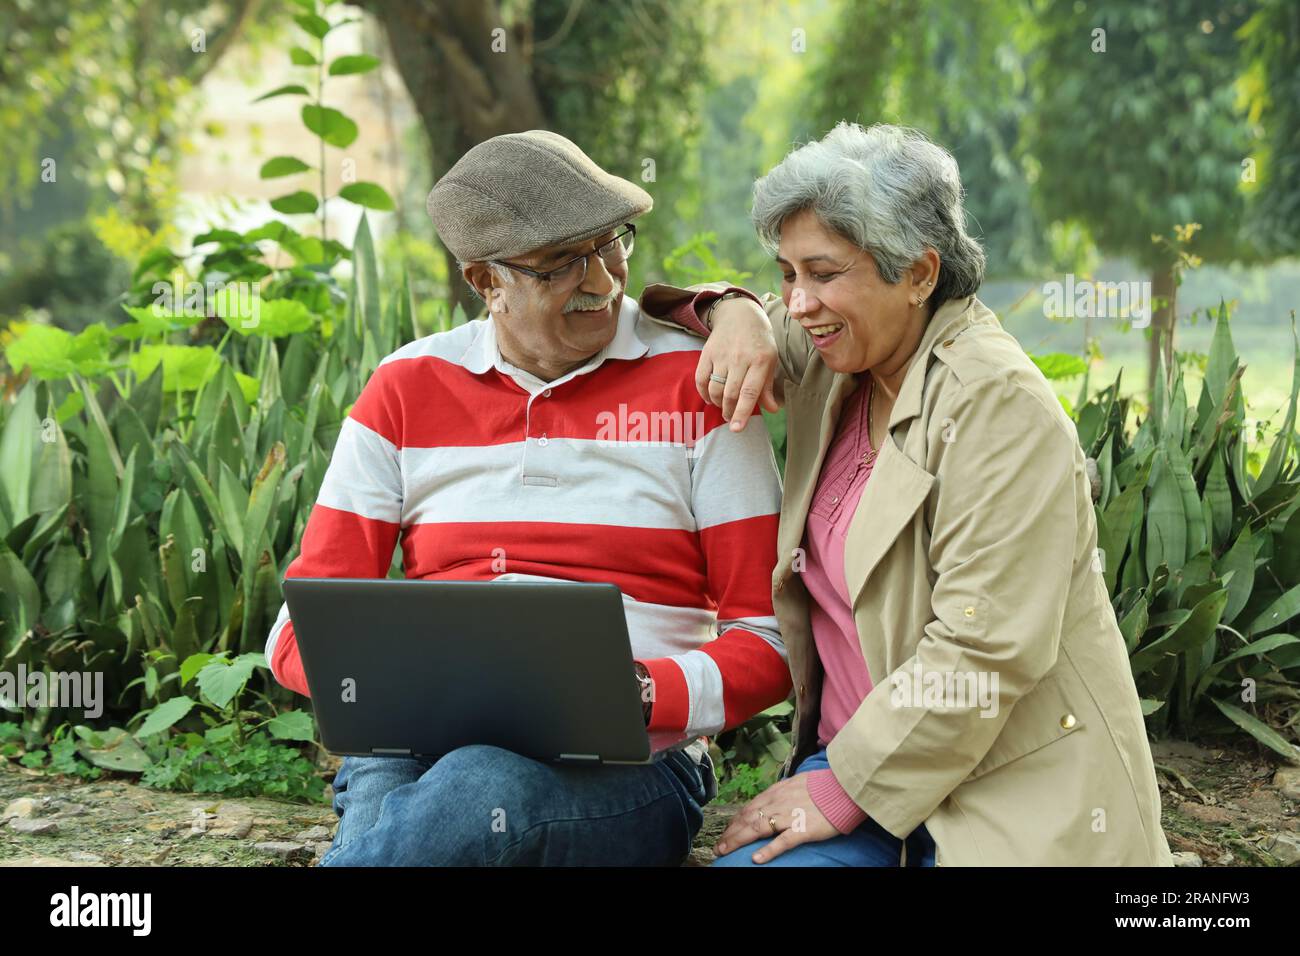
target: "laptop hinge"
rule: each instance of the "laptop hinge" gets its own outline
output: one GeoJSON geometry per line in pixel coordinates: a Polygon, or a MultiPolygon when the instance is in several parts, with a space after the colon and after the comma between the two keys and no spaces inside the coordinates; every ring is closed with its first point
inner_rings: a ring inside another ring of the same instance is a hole
{"type": "Polygon", "coordinates": [[[559,760],[578,760],[592,762],[600,762],[600,755],[590,754],[581,754],[563,753],[559,755],[559,760]]]}
{"type": "Polygon", "coordinates": [[[412,754],[410,748],[372,748],[371,753],[375,755],[403,755],[408,756],[412,754]]]}

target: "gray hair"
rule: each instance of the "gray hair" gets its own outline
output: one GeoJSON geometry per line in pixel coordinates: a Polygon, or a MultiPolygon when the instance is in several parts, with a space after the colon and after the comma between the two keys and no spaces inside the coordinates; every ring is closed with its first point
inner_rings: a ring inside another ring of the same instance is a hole
{"type": "Polygon", "coordinates": [[[782,225],[790,215],[810,209],[826,227],[871,254],[882,278],[893,284],[931,247],[938,253],[941,265],[932,304],[975,293],[984,277],[985,255],[979,243],[967,233],[962,189],[955,158],[916,129],[883,124],[864,127],[843,120],[821,140],[798,147],[755,183],[752,219],[762,245],[775,255],[782,225]]]}

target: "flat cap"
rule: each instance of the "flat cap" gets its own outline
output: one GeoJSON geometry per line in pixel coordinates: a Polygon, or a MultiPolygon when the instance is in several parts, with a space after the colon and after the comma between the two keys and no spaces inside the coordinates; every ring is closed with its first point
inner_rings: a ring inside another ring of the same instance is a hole
{"type": "Polygon", "coordinates": [[[604,171],[570,140],[549,130],[534,130],[496,136],[473,147],[437,182],[429,194],[426,207],[441,240],[460,262],[514,257],[560,242],[577,242],[600,235],[652,209],[652,196],[633,183],[604,171]]]}

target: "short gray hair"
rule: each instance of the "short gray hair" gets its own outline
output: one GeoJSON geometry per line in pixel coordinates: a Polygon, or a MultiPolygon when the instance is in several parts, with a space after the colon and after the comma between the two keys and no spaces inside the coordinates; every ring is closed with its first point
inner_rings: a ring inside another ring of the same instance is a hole
{"type": "Polygon", "coordinates": [[[962,189],[955,158],[916,129],[883,124],[864,127],[842,121],[822,139],[797,148],[755,183],[752,219],[762,245],[775,255],[783,222],[793,214],[809,209],[829,229],[871,254],[883,279],[896,284],[928,247],[934,248],[942,262],[933,300],[934,305],[975,293],[984,277],[985,255],[979,243],[967,233],[962,189]]]}

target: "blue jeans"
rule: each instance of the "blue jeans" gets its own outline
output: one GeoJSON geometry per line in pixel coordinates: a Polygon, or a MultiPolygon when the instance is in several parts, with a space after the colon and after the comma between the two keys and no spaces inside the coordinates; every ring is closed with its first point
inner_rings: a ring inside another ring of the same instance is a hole
{"type": "Polygon", "coordinates": [[[676,750],[648,765],[579,766],[540,762],[491,745],[464,746],[433,760],[402,757],[346,757],[334,780],[333,808],[341,819],[333,843],[320,860],[320,866],[457,866],[531,865],[554,866],[676,866],[684,862],[703,821],[702,807],[716,794],[716,781],[707,754],[698,766],[689,755],[676,750]]]}
{"type": "MultiPolygon", "coordinates": [[[[715,867],[795,867],[818,866],[891,867],[899,866],[902,848],[906,842],[908,866],[935,866],[935,843],[922,823],[904,841],[888,833],[873,819],[869,818],[849,834],[836,836],[823,841],[804,843],[787,850],[779,856],[763,864],[753,863],[752,856],[776,837],[757,840],[716,859],[711,865],[715,867]]],[[[805,759],[796,770],[796,774],[829,767],[825,747],[805,759]]]]}

